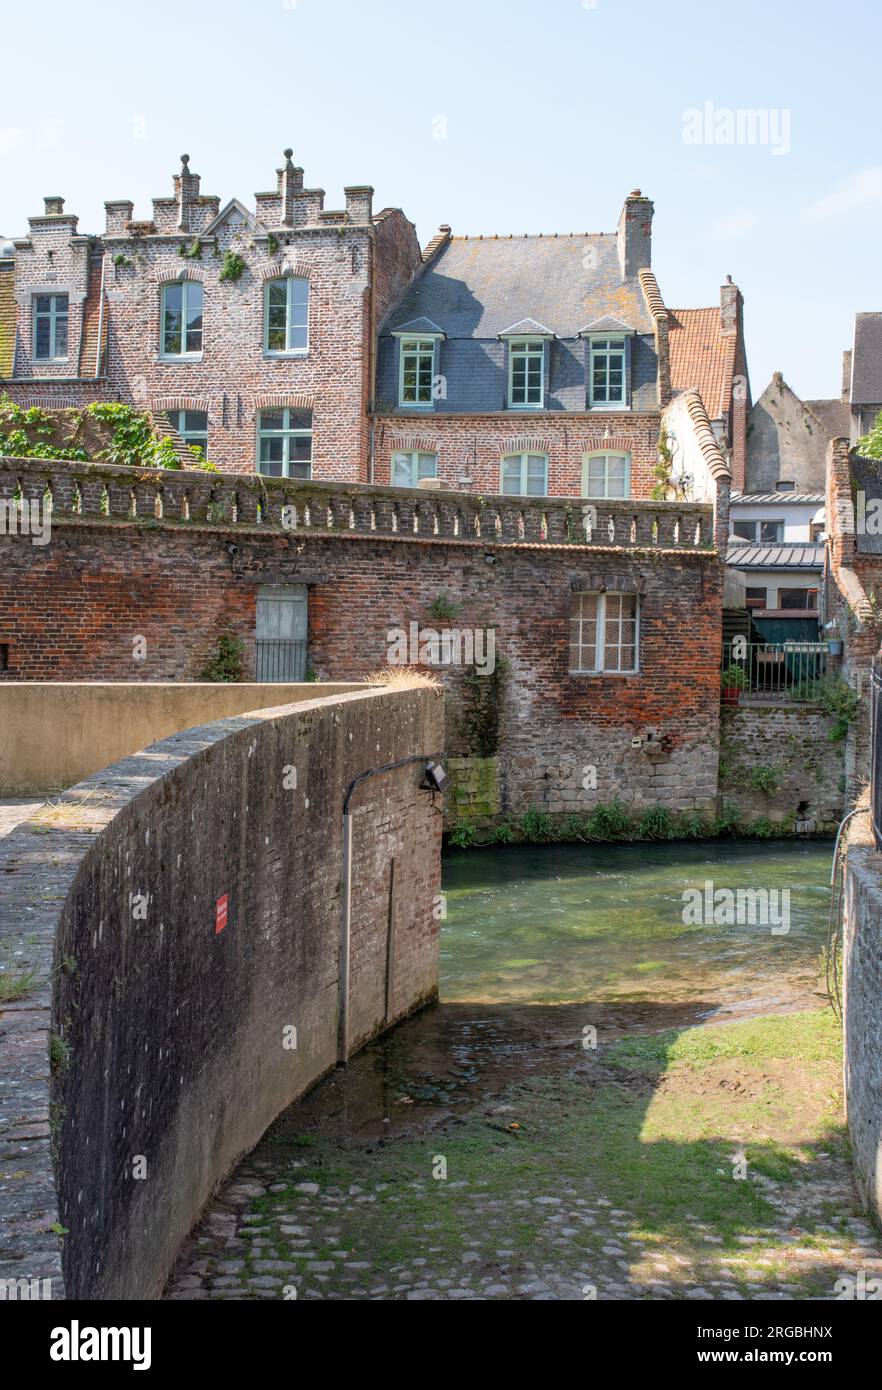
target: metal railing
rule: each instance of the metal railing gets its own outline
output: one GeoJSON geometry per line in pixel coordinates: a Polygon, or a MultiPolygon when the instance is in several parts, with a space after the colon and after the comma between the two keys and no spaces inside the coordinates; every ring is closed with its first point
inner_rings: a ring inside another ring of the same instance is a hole
{"type": "Polygon", "coordinates": [[[882,849],[882,660],[878,656],[874,661],[871,676],[871,796],[870,805],[877,851],[882,849]]]}
{"type": "Polygon", "coordinates": [[[306,654],[307,644],[305,640],[269,639],[257,638],[256,643],[256,681],[266,683],[295,683],[304,682],[306,675],[306,654]]]}
{"type": "Polygon", "coordinates": [[[750,643],[737,637],[723,645],[722,673],[733,667],[742,673],[737,689],[753,699],[784,700],[796,702],[810,702],[818,698],[820,683],[827,674],[828,649],[826,642],[790,641],[779,643],[750,643]]]}

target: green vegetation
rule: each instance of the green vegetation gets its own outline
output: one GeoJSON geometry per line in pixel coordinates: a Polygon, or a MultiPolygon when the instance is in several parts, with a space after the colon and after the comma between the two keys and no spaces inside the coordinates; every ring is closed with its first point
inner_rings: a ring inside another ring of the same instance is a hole
{"type": "Polygon", "coordinates": [[[840,742],[846,737],[849,727],[855,721],[860,705],[860,700],[854,688],[845,680],[840,677],[829,677],[818,683],[814,697],[828,715],[834,719],[834,723],[828,735],[830,742],[840,742]]]}
{"type": "Polygon", "coordinates": [[[68,1067],[70,1062],[71,1050],[68,1043],[59,1035],[51,1032],[49,1040],[50,1069],[54,1075],[63,1073],[68,1067]]]}
{"type": "Polygon", "coordinates": [[[4,395],[0,397],[0,455],[14,457],[30,457],[46,459],[72,459],[76,461],[87,461],[87,455],[81,447],[53,446],[46,441],[54,436],[54,426],[51,418],[47,412],[38,407],[22,409],[4,395]]]}
{"type": "Polygon", "coordinates": [[[196,238],[188,245],[182,242],[179,248],[179,255],[183,258],[194,260],[201,260],[202,254],[202,244],[200,238],[196,238]]]}
{"type": "Polygon", "coordinates": [[[237,253],[227,250],[224,254],[223,261],[219,276],[220,282],[236,282],[240,279],[246,268],[246,264],[243,258],[237,253]]]}
{"type": "Polygon", "coordinates": [[[243,640],[233,634],[228,633],[218,636],[215,651],[200,673],[199,679],[206,682],[225,683],[241,682],[245,679],[244,646],[243,640]]]}
{"type": "Polygon", "coordinates": [[[463,695],[462,710],[459,722],[459,731],[469,755],[480,758],[491,758],[497,753],[500,736],[503,688],[508,665],[504,658],[497,657],[493,672],[488,675],[481,675],[477,667],[470,668],[463,678],[463,695]]]}
{"type": "Polygon", "coordinates": [[[856,448],[859,454],[868,458],[882,459],[882,410],[877,415],[868,434],[864,436],[858,441],[856,448]]]}
{"type": "Polygon", "coordinates": [[[731,664],[721,672],[721,687],[723,688],[743,690],[747,688],[748,682],[747,675],[743,667],[733,664],[731,664]]]}
{"type": "Polygon", "coordinates": [[[437,621],[454,621],[459,611],[459,604],[446,592],[441,592],[432,602],[428,610],[431,617],[437,621]]]}
{"type": "Polygon", "coordinates": [[[18,966],[14,964],[12,940],[0,941],[0,1004],[25,998],[40,982],[38,969],[26,965],[18,966]]]}
{"type": "Polygon", "coordinates": [[[508,817],[495,827],[480,829],[466,819],[459,820],[447,837],[448,846],[462,849],[500,844],[522,843],[527,844],[593,842],[607,843],[707,839],[726,837],[765,839],[788,830],[787,823],[775,824],[766,816],[744,821],[737,806],[727,802],[717,816],[706,816],[693,812],[674,814],[662,807],[651,807],[639,812],[632,812],[617,799],[609,803],[599,803],[591,811],[557,820],[542,810],[532,807],[519,817],[508,817]]]}

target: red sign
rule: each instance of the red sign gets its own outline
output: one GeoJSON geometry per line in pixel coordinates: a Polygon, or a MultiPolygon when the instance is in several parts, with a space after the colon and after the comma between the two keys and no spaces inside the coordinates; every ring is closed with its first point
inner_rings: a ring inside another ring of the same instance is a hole
{"type": "Polygon", "coordinates": [[[227,924],[228,918],[228,894],[224,894],[216,902],[215,932],[218,934],[223,931],[227,924]]]}

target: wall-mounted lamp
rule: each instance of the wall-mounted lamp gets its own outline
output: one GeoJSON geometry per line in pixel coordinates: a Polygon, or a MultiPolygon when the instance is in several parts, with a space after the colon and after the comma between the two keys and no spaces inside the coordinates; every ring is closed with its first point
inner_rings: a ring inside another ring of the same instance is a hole
{"type": "Polygon", "coordinates": [[[449,785],[450,779],[440,763],[430,760],[425,765],[422,788],[443,793],[449,785]]]}

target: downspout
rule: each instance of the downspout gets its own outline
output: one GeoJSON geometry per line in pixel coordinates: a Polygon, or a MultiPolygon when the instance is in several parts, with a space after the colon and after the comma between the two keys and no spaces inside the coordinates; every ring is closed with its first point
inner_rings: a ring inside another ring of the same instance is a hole
{"type": "Polygon", "coordinates": [[[352,795],[359,784],[372,777],[418,763],[427,763],[440,754],[421,754],[412,756],[360,773],[350,784],[343,803],[342,832],[341,913],[339,953],[339,986],[338,1065],[344,1065],[349,1061],[350,1043],[349,1033],[350,1011],[351,911],[352,875],[352,814],[349,809],[352,795]]]}
{"type": "Polygon", "coordinates": [[[369,430],[368,482],[373,485],[375,473],[375,441],[376,437],[375,414],[376,368],[376,230],[372,226],[369,244],[370,274],[370,306],[369,310],[370,330],[369,357],[369,397],[368,402],[369,430]]]}

